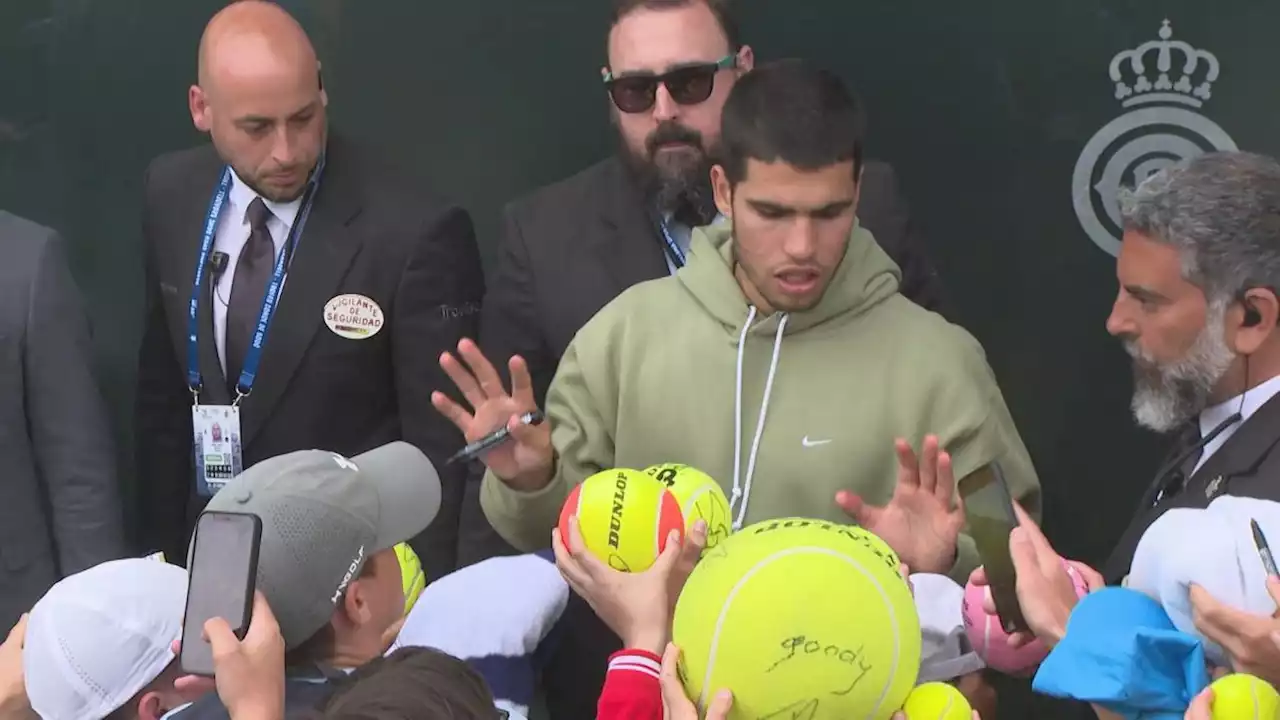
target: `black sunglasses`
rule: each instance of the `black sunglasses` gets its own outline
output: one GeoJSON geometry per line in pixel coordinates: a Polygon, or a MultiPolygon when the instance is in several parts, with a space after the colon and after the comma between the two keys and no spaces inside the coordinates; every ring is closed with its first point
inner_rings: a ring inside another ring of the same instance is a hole
{"type": "Polygon", "coordinates": [[[713,63],[700,63],[681,66],[661,74],[643,73],[614,76],[611,71],[604,74],[604,82],[614,104],[622,112],[631,114],[649,111],[655,104],[658,84],[664,85],[674,101],[681,105],[693,105],[705,101],[713,91],[716,74],[721,70],[735,68],[737,64],[737,55],[728,55],[713,63]]]}

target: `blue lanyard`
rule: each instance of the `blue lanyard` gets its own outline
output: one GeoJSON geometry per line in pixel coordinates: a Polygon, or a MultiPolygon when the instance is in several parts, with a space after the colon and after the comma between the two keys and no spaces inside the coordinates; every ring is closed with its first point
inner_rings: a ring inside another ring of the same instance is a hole
{"type": "Polygon", "coordinates": [[[677,270],[685,265],[686,259],[685,254],[673,237],[670,232],[666,221],[660,221],[659,225],[665,244],[665,248],[670,260],[677,270]]]}
{"type": "MultiPolygon", "coordinates": [[[[308,216],[324,165],[324,158],[322,154],[309,182],[297,217],[288,235],[282,252],[278,253],[271,279],[264,295],[257,325],[236,385],[237,395],[233,405],[252,391],[268,329],[278,302],[281,287],[294,249],[308,216]]],[[[198,342],[198,306],[209,256],[212,250],[221,213],[232,185],[231,167],[224,167],[223,173],[209,205],[205,220],[201,244],[197,259],[193,288],[189,305],[187,374],[189,389],[197,401],[203,382],[199,367],[198,342]]]]}

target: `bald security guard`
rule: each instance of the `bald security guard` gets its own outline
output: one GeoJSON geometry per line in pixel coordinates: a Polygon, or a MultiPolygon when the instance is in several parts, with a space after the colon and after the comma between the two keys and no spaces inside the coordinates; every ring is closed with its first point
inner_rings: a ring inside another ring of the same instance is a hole
{"type": "Polygon", "coordinates": [[[213,492],[242,469],[266,458],[301,449],[324,449],[351,456],[400,438],[420,447],[441,470],[445,501],[436,522],[414,543],[430,578],[447,573],[455,563],[457,511],[464,478],[449,474],[442,461],[463,443],[456,430],[431,408],[430,392],[450,386],[436,363],[441,353],[475,331],[484,280],[469,215],[326,129],[326,98],[314,49],[300,25],[275,3],[246,0],[225,7],[209,22],[200,45],[198,82],[188,92],[195,127],[210,134],[213,144],[162,156],[151,162],[145,181],[146,307],[145,334],[139,357],[136,434],[144,545],[181,561],[195,517],[213,492]]]}

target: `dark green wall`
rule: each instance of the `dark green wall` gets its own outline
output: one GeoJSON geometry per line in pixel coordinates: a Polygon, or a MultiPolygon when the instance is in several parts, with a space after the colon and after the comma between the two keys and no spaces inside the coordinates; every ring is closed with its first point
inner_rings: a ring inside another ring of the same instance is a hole
{"type": "MultiPolygon", "coordinates": [[[[983,342],[1045,483],[1047,528],[1062,551],[1096,561],[1104,555],[1153,469],[1159,440],[1134,429],[1127,411],[1129,382],[1126,358],[1102,327],[1115,289],[1112,258],[1086,237],[1072,208],[1072,172],[1082,148],[1095,131],[1122,113],[1106,70],[1113,54],[1154,38],[1163,18],[1172,20],[1175,36],[1216,54],[1222,69],[1202,114],[1221,124],[1241,148],[1280,153],[1274,130],[1280,107],[1272,81],[1279,54],[1271,34],[1280,21],[1280,5],[1236,0],[1013,2],[739,0],[744,29],[761,58],[804,55],[842,72],[872,108],[872,155],[895,164],[963,321],[983,342]]],[[[491,257],[500,205],[511,197],[580,168],[611,149],[612,137],[598,80],[607,2],[591,0],[452,3],[403,0],[297,0],[285,3],[308,27],[323,55],[334,123],[348,133],[396,151],[474,213],[486,257],[491,257]]],[[[223,3],[209,0],[3,0],[0,4],[0,206],[61,229],[71,243],[76,273],[90,302],[106,390],[124,432],[140,318],[139,186],[145,161],[159,153],[199,141],[186,116],[185,89],[193,77],[195,48],[204,21],[223,3]]]]}

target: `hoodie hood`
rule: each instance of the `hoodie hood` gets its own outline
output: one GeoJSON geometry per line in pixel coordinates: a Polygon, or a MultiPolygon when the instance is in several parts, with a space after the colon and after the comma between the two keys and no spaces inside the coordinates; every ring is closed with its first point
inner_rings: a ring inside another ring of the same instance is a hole
{"type": "MultiPolygon", "coordinates": [[[[805,312],[785,313],[787,333],[806,329],[840,316],[859,314],[898,292],[901,276],[899,268],[879,246],[870,232],[854,222],[845,254],[818,304],[805,312]]],[[[735,332],[743,326],[751,306],[735,278],[731,222],[723,221],[694,230],[688,264],[677,273],[677,277],[706,312],[735,332]]]]}

